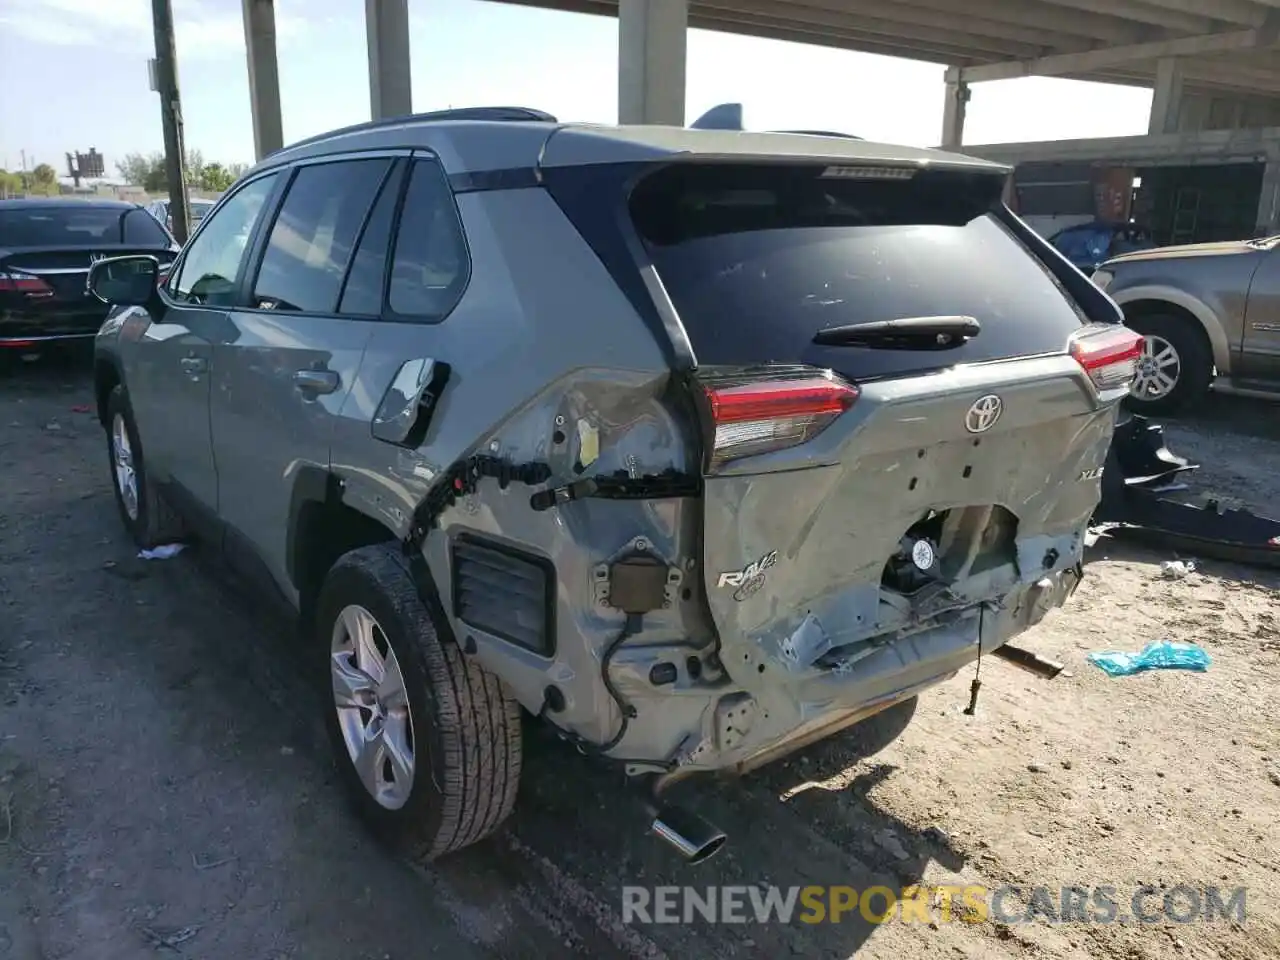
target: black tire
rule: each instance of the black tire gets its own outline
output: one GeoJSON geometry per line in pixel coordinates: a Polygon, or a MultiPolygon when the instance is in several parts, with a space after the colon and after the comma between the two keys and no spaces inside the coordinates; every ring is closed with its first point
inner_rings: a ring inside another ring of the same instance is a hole
{"type": "Polygon", "coordinates": [[[321,588],[317,604],[315,649],[323,668],[325,722],[339,776],[358,813],[380,838],[414,861],[426,862],[485,839],[503,823],[514,807],[522,763],[520,708],[498,677],[473,660],[466,659],[456,643],[442,639],[398,545],[375,545],[347,552],[332,566],[321,588]],[[334,628],[344,608],[356,604],[371,613],[399,664],[408,696],[415,767],[407,800],[395,810],[381,804],[362,783],[344,739],[332,692],[330,669],[334,628]]]}
{"type": "Polygon", "coordinates": [[[146,549],[181,541],[186,533],[181,520],[163,500],[154,488],[147,475],[144,455],[127,395],[122,385],[116,385],[107,400],[105,429],[111,481],[117,507],[124,526],[139,548],[146,549]],[[122,421],[128,439],[135,478],[137,506],[134,515],[130,514],[117,477],[113,433],[117,417],[122,421]]]}
{"type": "Polygon", "coordinates": [[[1136,391],[1127,398],[1126,403],[1130,410],[1141,415],[1159,415],[1177,412],[1202,399],[1207,392],[1213,377],[1214,364],[1211,349],[1204,334],[1192,320],[1173,314],[1148,314],[1128,319],[1125,324],[1145,337],[1159,337],[1171,345],[1178,355],[1180,366],[1173,388],[1159,397],[1145,398],[1136,391]]]}

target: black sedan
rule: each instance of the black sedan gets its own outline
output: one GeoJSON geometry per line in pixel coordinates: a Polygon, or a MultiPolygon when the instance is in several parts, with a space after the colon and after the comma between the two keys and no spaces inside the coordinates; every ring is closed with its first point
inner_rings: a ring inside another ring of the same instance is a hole
{"type": "Polygon", "coordinates": [[[94,337],[110,308],[88,293],[85,281],[91,264],[101,259],[128,254],[150,254],[160,261],[162,274],[180,249],[170,234],[140,205],[116,200],[37,198],[0,201],[0,350],[36,350],[54,342],[94,337]]]}

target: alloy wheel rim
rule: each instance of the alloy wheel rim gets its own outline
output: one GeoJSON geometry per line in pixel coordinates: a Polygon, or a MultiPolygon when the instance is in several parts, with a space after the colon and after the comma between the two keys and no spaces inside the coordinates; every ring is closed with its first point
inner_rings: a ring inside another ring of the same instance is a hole
{"type": "Polygon", "coordinates": [[[116,414],[113,419],[111,440],[114,478],[126,512],[130,520],[137,520],[138,512],[137,474],[134,466],[131,446],[126,425],[122,415],[116,414]]]}
{"type": "Polygon", "coordinates": [[[1142,352],[1139,358],[1132,392],[1141,400],[1157,400],[1168,396],[1177,385],[1181,372],[1181,359],[1175,347],[1167,340],[1157,335],[1145,335],[1142,352]]]}
{"type": "Polygon", "coordinates": [[[333,626],[330,658],[333,696],[339,724],[351,764],[367,792],[381,806],[392,811],[403,807],[411,794],[415,772],[415,758],[412,716],[405,681],[396,654],[376,618],[365,607],[353,603],[342,609],[333,626]]]}

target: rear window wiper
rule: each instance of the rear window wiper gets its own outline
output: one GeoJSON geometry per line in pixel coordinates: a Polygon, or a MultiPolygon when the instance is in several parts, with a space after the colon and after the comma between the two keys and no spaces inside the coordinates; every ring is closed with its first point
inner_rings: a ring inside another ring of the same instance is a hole
{"type": "Polygon", "coordinates": [[[865,322],[824,328],[814,335],[813,342],[820,345],[865,347],[875,349],[940,350],[957,348],[980,334],[981,326],[977,318],[966,316],[924,316],[865,322]]]}

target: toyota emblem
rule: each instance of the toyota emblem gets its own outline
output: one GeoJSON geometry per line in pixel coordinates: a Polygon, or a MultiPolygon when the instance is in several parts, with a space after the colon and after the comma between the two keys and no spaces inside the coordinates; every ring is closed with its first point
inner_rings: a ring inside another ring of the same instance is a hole
{"type": "Polygon", "coordinates": [[[1003,403],[1000,397],[994,394],[988,394],[979,398],[969,407],[964,420],[966,430],[971,433],[982,433],[987,431],[997,423],[1003,413],[1003,403]]]}

